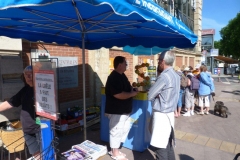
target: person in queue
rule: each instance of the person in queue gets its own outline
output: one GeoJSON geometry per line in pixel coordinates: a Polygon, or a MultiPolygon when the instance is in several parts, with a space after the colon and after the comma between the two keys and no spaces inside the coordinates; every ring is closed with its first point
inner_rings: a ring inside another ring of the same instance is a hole
{"type": "Polygon", "coordinates": [[[127,63],[125,57],[120,56],[116,56],[114,60],[114,69],[108,77],[105,90],[106,98],[105,114],[109,119],[109,126],[110,144],[111,150],[109,153],[111,157],[112,158],[118,160],[128,160],[125,156],[127,155],[119,151],[119,148],[121,144],[125,141],[130,130],[130,114],[132,111],[132,97],[136,96],[138,92],[137,90],[133,89],[128,79],[124,73],[125,72],[127,67],[127,63]]]}
{"type": "Polygon", "coordinates": [[[211,93],[214,93],[215,88],[212,80],[210,75],[205,71],[207,71],[207,67],[203,65],[200,68],[200,78],[199,76],[200,85],[198,90],[199,98],[199,107],[201,108],[200,112],[197,113],[201,115],[205,114],[204,113],[203,111],[204,103],[206,108],[205,113],[207,116],[209,113],[209,109],[210,105],[209,96],[211,93]]]}
{"type": "Polygon", "coordinates": [[[36,115],[34,103],[34,96],[33,81],[32,66],[28,66],[24,69],[23,73],[26,85],[15,95],[12,97],[7,101],[3,102],[0,106],[0,112],[4,111],[13,107],[17,107],[22,106],[22,108],[20,114],[20,122],[21,120],[22,127],[24,134],[25,141],[27,145],[29,152],[32,156],[36,158],[41,158],[39,157],[40,153],[40,125],[36,124],[36,115]]]}
{"type": "Polygon", "coordinates": [[[195,103],[194,105],[195,99],[194,100],[195,90],[191,90],[191,88],[190,88],[192,81],[191,83],[191,79],[194,75],[191,72],[190,67],[186,67],[184,70],[184,73],[185,75],[188,79],[188,84],[185,90],[185,106],[187,111],[185,111],[187,112],[182,115],[185,116],[190,116],[194,115],[194,109],[195,103]]]}
{"type": "MultiPolygon", "coordinates": [[[[180,85],[180,89],[179,98],[177,103],[177,107],[174,113],[175,113],[175,116],[176,118],[180,116],[181,114],[182,104],[183,94],[184,90],[182,88],[181,90],[181,85],[180,85]]],[[[177,74],[181,77],[183,76],[183,74],[179,67],[177,66],[176,65],[174,69],[177,74]]]]}
{"type": "Polygon", "coordinates": [[[200,66],[202,65],[198,64],[195,66],[195,70],[192,71],[193,75],[199,78],[200,70],[200,66]]]}
{"type": "Polygon", "coordinates": [[[175,59],[175,54],[172,52],[167,50],[162,52],[159,56],[158,62],[159,68],[161,71],[161,75],[157,77],[156,81],[150,89],[148,93],[148,98],[152,103],[153,112],[152,115],[152,123],[151,132],[152,134],[150,144],[156,148],[156,160],[175,160],[173,145],[173,141],[175,144],[174,127],[174,112],[176,109],[176,105],[178,101],[180,89],[180,77],[174,70],[172,66],[175,59]]]}

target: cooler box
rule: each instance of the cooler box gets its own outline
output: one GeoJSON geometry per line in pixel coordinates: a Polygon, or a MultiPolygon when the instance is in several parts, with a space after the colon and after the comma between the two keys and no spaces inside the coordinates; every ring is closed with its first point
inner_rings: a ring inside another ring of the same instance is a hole
{"type": "Polygon", "coordinates": [[[54,137],[54,133],[52,127],[52,120],[43,118],[40,119],[41,123],[41,132],[42,152],[41,151],[43,158],[43,160],[55,160],[55,155],[52,140],[53,142],[54,137]]]}

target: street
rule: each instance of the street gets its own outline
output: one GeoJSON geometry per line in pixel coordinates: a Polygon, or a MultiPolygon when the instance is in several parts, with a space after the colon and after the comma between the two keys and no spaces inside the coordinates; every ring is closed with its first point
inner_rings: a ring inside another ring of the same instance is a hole
{"type": "MultiPolygon", "coordinates": [[[[210,114],[201,116],[196,114],[190,117],[183,117],[176,118],[175,128],[176,142],[176,146],[175,150],[176,160],[230,160],[234,158],[235,154],[240,152],[240,129],[239,125],[240,117],[240,85],[237,81],[236,77],[233,78],[229,76],[225,77],[220,78],[228,82],[219,82],[215,81],[216,92],[215,101],[223,101],[226,106],[228,107],[231,114],[226,118],[219,117],[218,115],[213,115],[213,108],[215,102],[211,101],[210,114]]],[[[60,153],[69,149],[72,145],[80,143],[83,141],[83,135],[82,131],[77,133],[60,137],[59,152],[60,153]]],[[[128,148],[121,148],[121,151],[127,154],[127,158],[130,160],[154,160],[154,153],[150,148],[141,153],[127,149],[128,148]]],[[[108,143],[100,141],[100,129],[98,124],[94,126],[89,128],[87,134],[88,139],[98,144],[107,145],[110,150],[108,143]]],[[[111,158],[108,154],[98,159],[102,160],[111,160],[111,158]]],[[[213,80],[216,80],[215,76],[213,80]]]]}

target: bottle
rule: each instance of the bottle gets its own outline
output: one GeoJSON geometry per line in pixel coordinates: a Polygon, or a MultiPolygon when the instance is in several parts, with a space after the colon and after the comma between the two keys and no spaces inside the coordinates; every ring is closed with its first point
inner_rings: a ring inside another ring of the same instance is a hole
{"type": "Polygon", "coordinates": [[[41,125],[40,117],[36,117],[36,124],[41,125]]]}
{"type": "Polygon", "coordinates": [[[6,130],[10,131],[14,130],[14,129],[11,124],[11,122],[7,122],[7,125],[6,130]]]}

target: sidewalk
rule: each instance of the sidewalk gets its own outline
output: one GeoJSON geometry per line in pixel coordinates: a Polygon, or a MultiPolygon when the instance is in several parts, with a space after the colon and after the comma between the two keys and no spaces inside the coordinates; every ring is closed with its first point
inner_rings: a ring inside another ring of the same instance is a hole
{"type": "MultiPolygon", "coordinates": [[[[189,117],[180,117],[176,119],[175,128],[175,132],[177,140],[177,145],[175,149],[176,160],[229,160],[233,159],[236,153],[240,152],[240,129],[239,125],[240,117],[240,84],[238,83],[225,84],[220,82],[215,82],[216,94],[215,101],[219,100],[223,101],[228,108],[231,113],[228,118],[224,118],[214,115],[213,114],[213,110],[214,102],[211,102],[210,114],[201,116],[200,115],[196,115],[189,117]]],[[[66,136],[60,137],[60,144],[58,147],[60,153],[69,149],[72,145],[80,143],[83,141],[83,132],[78,132],[78,133],[66,136]]],[[[127,154],[127,158],[130,160],[154,160],[154,152],[149,149],[141,153],[124,148],[121,148],[121,151],[127,154]]],[[[109,144],[100,140],[100,131],[99,124],[88,129],[87,139],[99,144],[107,145],[109,150],[109,144]]],[[[111,156],[106,155],[98,159],[103,160],[111,160],[111,156]]]]}

